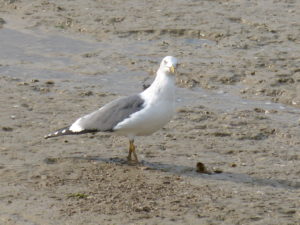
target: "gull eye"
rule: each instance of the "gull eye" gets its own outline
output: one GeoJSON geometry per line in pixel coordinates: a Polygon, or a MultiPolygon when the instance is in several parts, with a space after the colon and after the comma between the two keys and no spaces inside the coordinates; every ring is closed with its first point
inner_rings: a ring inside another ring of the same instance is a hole
{"type": "Polygon", "coordinates": [[[165,66],[167,63],[167,61],[165,59],[164,62],[165,66]]]}

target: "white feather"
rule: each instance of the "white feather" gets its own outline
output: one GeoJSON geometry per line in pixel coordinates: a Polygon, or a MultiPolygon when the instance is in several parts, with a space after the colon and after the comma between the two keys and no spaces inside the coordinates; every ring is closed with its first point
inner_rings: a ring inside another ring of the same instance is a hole
{"type": "Polygon", "coordinates": [[[81,118],[77,119],[70,127],[69,130],[71,130],[73,132],[80,132],[84,130],[80,125],[81,118]]]}

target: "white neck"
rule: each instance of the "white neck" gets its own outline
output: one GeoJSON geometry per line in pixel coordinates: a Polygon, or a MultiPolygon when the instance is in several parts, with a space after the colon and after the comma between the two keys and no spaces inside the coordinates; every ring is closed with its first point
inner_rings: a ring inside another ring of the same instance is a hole
{"type": "Polygon", "coordinates": [[[167,100],[168,101],[174,101],[175,97],[174,95],[175,89],[175,79],[174,75],[169,75],[165,73],[158,69],[156,77],[151,86],[141,93],[142,96],[152,101],[157,98],[161,101],[167,100]]]}

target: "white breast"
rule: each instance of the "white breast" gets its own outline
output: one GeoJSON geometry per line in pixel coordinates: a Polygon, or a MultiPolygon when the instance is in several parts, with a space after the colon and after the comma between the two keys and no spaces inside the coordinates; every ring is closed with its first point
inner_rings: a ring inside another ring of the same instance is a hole
{"type": "Polygon", "coordinates": [[[128,118],[118,124],[114,128],[114,130],[117,134],[131,136],[131,137],[149,135],[161,128],[167,123],[169,122],[174,114],[174,103],[175,99],[174,94],[175,88],[174,81],[174,77],[169,77],[164,74],[158,74],[155,80],[150,87],[140,94],[141,98],[145,101],[143,109],[139,111],[134,113],[128,118]]]}
{"type": "Polygon", "coordinates": [[[174,114],[174,105],[169,102],[160,101],[155,103],[154,105],[149,105],[140,111],[133,114],[128,118],[121,122],[115,126],[114,131],[118,134],[122,135],[129,134],[132,136],[140,136],[149,135],[161,128],[167,123],[168,123],[174,114]]]}

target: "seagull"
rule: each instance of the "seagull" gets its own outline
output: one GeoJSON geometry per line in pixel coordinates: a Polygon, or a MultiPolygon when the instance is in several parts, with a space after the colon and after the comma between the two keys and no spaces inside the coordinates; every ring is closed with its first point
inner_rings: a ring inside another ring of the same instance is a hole
{"type": "Polygon", "coordinates": [[[127,158],[129,162],[138,162],[138,158],[135,149],[134,140],[136,136],[145,136],[150,135],[161,128],[170,121],[175,112],[175,73],[178,63],[177,59],[172,56],[166,56],[161,62],[154,81],[147,89],[140,93],[125,97],[119,98],[107,104],[95,111],[79,118],[69,126],[60,129],[45,136],[45,139],[66,135],[75,135],[87,133],[104,132],[109,132],[121,136],[127,136],[129,140],[129,152],[127,158]],[[131,158],[133,154],[134,159],[131,158]]]}

